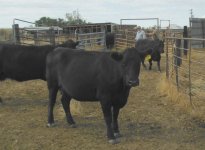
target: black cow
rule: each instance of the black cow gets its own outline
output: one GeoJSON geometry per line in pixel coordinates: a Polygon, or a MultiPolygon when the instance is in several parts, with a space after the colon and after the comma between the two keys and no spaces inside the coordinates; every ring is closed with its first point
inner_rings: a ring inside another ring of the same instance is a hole
{"type": "Polygon", "coordinates": [[[114,33],[107,33],[106,36],[106,45],[107,49],[112,49],[114,45],[115,37],[114,33]]]}
{"type": "MultiPolygon", "coordinates": [[[[0,81],[2,81],[8,78],[18,81],[24,81],[36,79],[40,79],[45,80],[45,67],[46,57],[49,52],[53,51],[55,47],[50,45],[42,46],[30,46],[20,45],[4,44],[0,44],[0,81]]],[[[71,40],[68,41],[58,46],[75,48],[78,43],[71,40]]]]}
{"type": "Polygon", "coordinates": [[[53,110],[56,100],[56,94],[59,89],[63,91],[63,93],[61,101],[66,115],[67,121],[70,125],[75,125],[75,123],[70,112],[70,103],[71,97],[79,101],[100,101],[105,120],[107,127],[107,135],[110,143],[117,143],[116,137],[121,134],[119,134],[118,124],[117,120],[119,111],[127,102],[128,95],[131,87],[139,85],[139,81],[138,77],[140,72],[140,58],[138,53],[135,48],[130,48],[126,50],[122,53],[110,52],[101,52],[79,51],[75,51],[71,49],[61,48],[57,48],[54,52],[49,53],[47,57],[46,68],[46,74],[49,93],[48,120],[48,125],[49,127],[54,125],[54,121],[53,110]]]}
{"type": "Polygon", "coordinates": [[[146,65],[144,63],[145,58],[150,55],[150,58],[148,58],[149,64],[149,70],[151,70],[152,64],[152,60],[155,61],[157,61],[158,70],[161,71],[160,67],[161,53],[165,52],[164,51],[164,42],[160,40],[156,39],[157,40],[146,39],[142,39],[137,41],[135,46],[139,53],[141,58],[143,67],[146,68],[146,65]]]}

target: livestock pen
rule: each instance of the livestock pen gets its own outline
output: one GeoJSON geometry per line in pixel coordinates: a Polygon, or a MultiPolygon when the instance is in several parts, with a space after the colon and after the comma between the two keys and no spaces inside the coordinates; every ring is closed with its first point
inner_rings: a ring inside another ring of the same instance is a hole
{"type": "Polygon", "coordinates": [[[109,33],[113,32],[114,24],[112,23],[100,23],[68,25],[61,28],[57,26],[43,26],[38,24],[23,20],[19,19],[14,19],[13,28],[13,42],[17,44],[34,45],[56,45],[60,44],[69,39],[71,39],[75,41],[79,41],[79,48],[83,49],[92,50],[96,49],[101,50],[105,50],[106,42],[105,44],[106,33],[109,33]],[[20,22],[26,23],[31,26],[27,27],[23,27],[18,24],[16,24],[17,21],[20,22]]]}
{"type": "Polygon", "coordinates": [[[190,102],[190,104],[198,109],[203,109],[200,111],[204,112],[205,108],[204,102],[205,96],[205,62],[205,48],[192,48],[192,41],[204,41],[205,39],[189,38],[171,37],[167,37],[166,40],[166,44],[165,48],[166,52],[166,77],[169,82],[169,84],[174,85],[175,89],[176,90],[180,93],[183,93],[183,97],[182,95],[178,97],[179,101],[181,99],[185,99],[185,101],[190,102]],[[188,47],[183,45],[188,42],[188,47]]]}
{"type": "MultiPolygon", "coordinates": [[[[77,128],[71,128],[66,124],[66,120],[60,100],[60,92],[55,106],[56,126],[53,128],[46,128],[47,114],[48,94],[46,82],[40,80],[36,80],[19,83],[19,82],[8,80],[1,82],[0,91],[0,95],[2,99],[2,103],[0,103],[0,149],[19,149],[23,150],[32,149],[60,149],[64,150],[71,149],[79,149],[88,150],[105,149],[114,150],[123,149],[131,150],[136,149],[144,150],[169,149],[204,150],[205,146],[204,140],[205,126],[205,121],[195,116],[191,116],[174,105],[170,101],[170,97],[168,92],[168,88],[164,89],[164,93],[159,91],[159,84],[166,75],[166,64],[169,64],[169,69],[173,68],[173,76],[171,69],[169,75],[168,79],[170,79],[169,85],[173,85],[173,88],[177,89],[176,86],[174,59],[174,51],[175,47],[181,47],[174,45],[173,38],[167,38],[168,52],[169,63],[166,63],[166,53],[162,54],[162,73],[158,73],[155,65],[152,71],[141,69],[140,78],[140,86],[132,89],[130,93],[128,101],[126,105],[121,111],[119,117],[119,126],[122,132],[121,142],[117,145],[109,145],[106,141],[105,125],[102,116],[99,103],[92,103],[88,102],[79,104],[72,100],[72,104],[71,111],[74,112],[77,128]]],[[[204,105],[203,100],[195,100],[194,89],[192,89],[192,100],[196,105],[196,102],[202,106],[204,105]]],[[[195,59],[203,58],[203,49],[197,49],[198,53],[195,59]]],[[[183,61],[181,66],[189,61],[189,52],[186,58],[182,57],[188,61],[183,61]]],[[[193,51],[191,48],[191,56],[195,58],[193,51]]],[[[189,101],[189,94],[185,100],[189,101]]],[[[177,99],[176,94],[171,97],[177,99]]],[[[179,93],[182,86],[179,84],[179,93]]],[[[203,69],[194,68],[198,71],[203,69]]],[[[203,116],[205,111],[201,111],[203,116]]],[[[188,81],[186,74],[186,81],[188,81]]],[[[180,77],[179,82],[182,81],[180,77]]],[[[126,47],[119,49],[122,50],[126,47]]]]}

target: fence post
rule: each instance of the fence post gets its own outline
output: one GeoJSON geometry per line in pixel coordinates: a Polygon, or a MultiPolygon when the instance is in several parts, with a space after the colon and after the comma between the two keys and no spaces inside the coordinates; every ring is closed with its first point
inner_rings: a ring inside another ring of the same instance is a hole
{"type": "Polygon", "coordinates": [[[174,58],[174,63],[176,74],[176,81],[177,87],[179,90],[179,81],[178,68],[181,64],[181,53],[180,49],[181,45],[181,40],[180,39],[176,39],[176,46],[174,50],[174,56],[175,60],[174,58]]]}
{"type": "Polygon", "coordinates": [[[35,45],[39,45],[38,35],[38,31],[35,31],[34,34],[34,43],[35,45]]]}
{"type": "Polygon", "coordinates": [[[193,106],[192,99],[192,88],[191,75],[191,57],[192,45],[192,41],[193,40],[189,41],[189,96],[191,105],[193,106]]]}
{"type": "Polygon", "coordinates": [[[168,44],[168,39],[166,37],[166,77],[168,80],[169,76],[169,57],[168,52],[169,54],[168,47],[169,49],[168,44]]]}
{"type": "Polygon", "coordinates": [[[53,45],[55,45],[55,31],[53,27],[52,26],[49,30],[50,43],[53,45]]]}
{"type": "Polygon", "coordinates": [[[20,39],[19,26],[18,24],[13,24],[12,29],[13,27],[13,39],[15,44],[20,44],[20,39]]]}
{"type": "Polygon", "coordinates": [[[126,48],[128,48],[128,32],[129,31],[125,30],[126,42],[126,48]]]}
{"type": "Polygon", "coordinates": [[[104,33],[103,40],[104,50],[108,49],[107,48],[106,43],[106,33],[107,33],[105,29],[104,31],[103,35],[104,33]]]}
{"type": "Polygon", "coordinates": [[[181,45],[181,39],[176,39],[176,46],[174,54],[175,52],[175,64],[176,66],[180,66],[182,64],[181,53],[181,49],[180,51],[181,45]]]}
{"type": "MultiPolygon", "coordinates": [[[[188,40],[184,40],[184,55],[187,56],[188,46],[188,40]]],[[[183,37],[184,38],[188,38],[188,31],[187,26],[184,26],[183,37]]]]}

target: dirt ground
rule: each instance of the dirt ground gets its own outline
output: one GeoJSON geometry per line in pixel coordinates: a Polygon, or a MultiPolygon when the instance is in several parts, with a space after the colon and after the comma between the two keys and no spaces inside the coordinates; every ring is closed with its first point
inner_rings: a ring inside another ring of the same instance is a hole
{"type": "Polygon", "coordinates": [[[174,103],[170,101],[166,93],[159,93],[157,86],[161,81],[161,77],[165,75],[164,73],[165,69],[164,64],[162,64],[162,73],[157,72],[156,62],[153,65],[153,71],[148,71],[141,68],[140,81],[140,86],[132,89],[129,98],[127,105],[121,110],[119,117],[119,124],[122,136],[120,139],[120,143],[115,145],[108,144],[106,137],[106,129],[99,103],[72,103],[72,109],[74,118],[77,124],[77,128],[71,128],[67,125],[62,107],[58,99],[54,112],[54,116],[57,124],[54,128],[46,128],[47,118],[47,103],[48,103],[46,83],[39,80],[20,83],[8,80],[0,83],[0,94],[3,102],[0,106],[0,150],[98,150],[171,150],[205,150],[205,123],[199,119],[192,116],[183,109],[177,107],[174,103]]]}

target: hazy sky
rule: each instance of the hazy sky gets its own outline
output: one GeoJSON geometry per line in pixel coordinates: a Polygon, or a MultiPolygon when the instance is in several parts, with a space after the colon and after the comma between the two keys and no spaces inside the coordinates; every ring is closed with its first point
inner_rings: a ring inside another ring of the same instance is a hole
{"type": "MultiPolygon", "coordinates": [[[[190,9],[193,9],[193,13],[194,17],[201,18],[205,18],[205,0],[148,0],[91,0],[27,0],[0,0],[0,28],[10,28],[13,23],[13,19],[16,18],[29,21],[34,22],[44,16],[54,18],[61,18],[65,19],[65,13],[71,13],[75,10],[78,10],[81,15],[86,21],[96,23],[109,22],[120,23],[120,19],[129,18],[129,19],[140,18],[156,18],[168,20],[171,20],[171,24],[176,24],[182,26],[189,25],[190,9]]],[[[133,24],[137,24],[143,26],[150,26],[156,24],[156,21],[129,21],[124,23],[133,24]]],[[[166,22],[162,22],[162,26],[167,26],[168,22],[164,21],[166,22]]],[[[30,26],[27,24],[21,24],[17,22],[22,26],[30,26]]]]}

